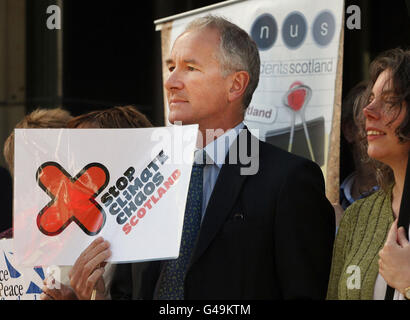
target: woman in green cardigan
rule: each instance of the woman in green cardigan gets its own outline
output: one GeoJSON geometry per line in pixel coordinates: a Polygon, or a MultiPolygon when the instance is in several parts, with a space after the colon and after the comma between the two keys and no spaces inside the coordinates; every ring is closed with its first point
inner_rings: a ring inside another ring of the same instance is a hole
{"type": "Polygon", "coordinates": [[[381,189],[367,198],[355,202],[346,211],[341,221],[334,246],[333,259],[329,284],[327,299],[384,299],[386,291],[387,283],[395,289],[394,299],[410,298],[410,245],[406,238],[403,228],[397,229],[396,220],[398,216],[403,189],[410,144],[410,50],[393,49],[386,52],[373,61],[370,67],[370,83],[358,106],[364,106],[361,113],[364,141],[367,153],[375,167],[381,189]]]}

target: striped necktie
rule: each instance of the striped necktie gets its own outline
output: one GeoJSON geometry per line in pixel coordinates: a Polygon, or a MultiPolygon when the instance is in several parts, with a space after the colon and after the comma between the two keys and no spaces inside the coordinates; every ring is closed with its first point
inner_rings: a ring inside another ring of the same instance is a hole
{"type": "Polygon", "coordinates": [[[185,211],[182,236],[181,241],[179,257],[177,259],[164,262],[160,276],[157,285],[156,293],[153,298],[160,300],[184,300],[184,281],[189,262],[198,236],[201,222],[203,190],[203,169],[205,165],[206,154],[203,150],[201,160],[203,161],[194,162],[192,169],[185,211]]]}

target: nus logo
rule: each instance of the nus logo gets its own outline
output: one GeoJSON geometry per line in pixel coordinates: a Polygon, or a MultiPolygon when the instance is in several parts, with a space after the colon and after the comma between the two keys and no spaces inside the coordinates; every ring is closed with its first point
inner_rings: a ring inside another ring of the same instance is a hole
{"type": "Polygon", "coordinates": [[[38,168],[36,175],[36,180],[41,188],[49,195],[52,200],[40,211],[37,217],[37,225],[40,231],[46,235],[53,236],[60,234],[71,222],[75,222],[86,234],[91,236],[99,233],[105,223],[106,215],[101,206],[96,202],[95,198],[102,192],[109,182],[109,173],[105,166],[99,163],[91,163],[86,166],[73,178],[62,166],[55,162],[46,162],[38,168]]]}

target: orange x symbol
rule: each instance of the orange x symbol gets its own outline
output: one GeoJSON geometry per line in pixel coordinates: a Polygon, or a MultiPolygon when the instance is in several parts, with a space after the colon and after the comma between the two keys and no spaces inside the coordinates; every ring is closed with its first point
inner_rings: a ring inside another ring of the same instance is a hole
{"type": "Polygon", "coordinates": [[[104,225],[106,217],[105,213],[101,206],[95,201],[95,197],[102,192],[109,182],[109,172],[102,164],[96,163],[89,164],[85,167],[73,178],[57,162],[46,162],[37,171],[36,178],[39,185],[52,199],[40,212],[37,217],[37,225],[41,232],[50,236],[59,235],[73,220],[88,235],[97,235],[104,225]]]}

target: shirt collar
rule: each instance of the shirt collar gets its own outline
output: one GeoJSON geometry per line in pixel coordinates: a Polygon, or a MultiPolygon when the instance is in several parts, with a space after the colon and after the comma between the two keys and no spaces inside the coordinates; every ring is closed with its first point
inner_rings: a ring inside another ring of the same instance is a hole
{"type": "Polygon", "coordinates": [[[350,204],[354,202],[354,200],[351,194],[351,188],[354,180],[356,176],[355,172],[353,172],[344,180],[340,187],[341,192],[343,193],[345,197],[349,202],[350,204]]]}
{"type": "MultiPolygon", "coordinates": [[[[236,139],[241,129],[245,127],[243,121],[233,128],[228,130],[223,134],[202,149],[205,150],[207,158],[207,164],[211,163],[216,165],[221,168],[225,161],[226,156],[232,144],[236,139]]],[[[201,153],[197,152],[196,153],[195,157],[200,156],[201,153]]]]}
{"type": "Polygon", "coordinates": [[[351,204],[355,201],[363,198],[366,197],[379,189],[379,187],[377,186],[373,186],[372,189],[367,192],[360,194],[360,195],[357,199],[353,198],[352,193],[352,189],[353,183],[356,178],[356,173],[354,172],[347,177],[345,179],[341,185],[340,184],[340,189],[346,200],[351,204]]]}

